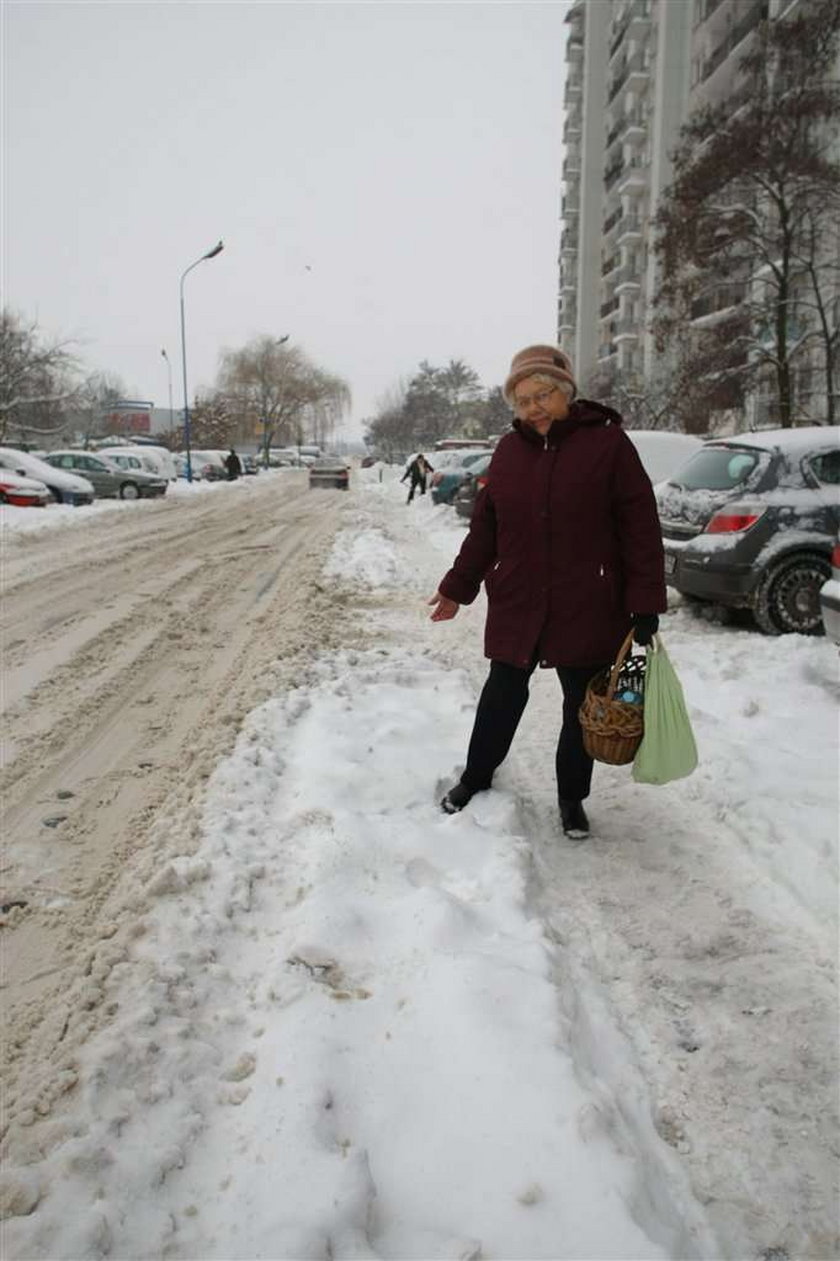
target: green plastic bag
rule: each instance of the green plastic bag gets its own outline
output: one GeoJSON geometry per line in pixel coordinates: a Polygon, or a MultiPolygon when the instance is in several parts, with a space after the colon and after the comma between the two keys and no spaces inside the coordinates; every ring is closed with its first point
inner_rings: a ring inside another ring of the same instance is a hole
{"type": "Polygon", "coordinates": [[[644,700],[644,734],[633,764],[633,779],[638,782],[661,785],[690,775],[696,767],[698,759],[696,745],[685,703],[682,687],[658,634],[652,646],[648,646],[644,700]]]}

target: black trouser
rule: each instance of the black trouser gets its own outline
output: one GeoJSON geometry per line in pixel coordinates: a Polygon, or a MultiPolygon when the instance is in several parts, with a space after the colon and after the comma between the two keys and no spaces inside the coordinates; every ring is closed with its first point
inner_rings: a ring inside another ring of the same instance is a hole
{"type": "Polygon", "coordinates": [[[421,494],[426,494],[426,485],[425,478],[412,478],[409,492],[407,500],[408,503],[412,502],[414,495],[419,488],[421,494]]]}
{"type": "MultiPolygon", "coordinates": [[[[489,788],[495,771],[506,757],[529,697],[529,679],[536,665],[536,657],[528,668],[519,668],[493,660],[479,701],[469,746],[467,762],[461,781],[476,791],[489,788]]],[[[563,691],[563,718],[556,754],[556,773],[558,798],[580,801],[589,796],[593,762],[585,751],[578,714],[589,680],[605,665],[558,667],[557,672],[563,691]]]]}

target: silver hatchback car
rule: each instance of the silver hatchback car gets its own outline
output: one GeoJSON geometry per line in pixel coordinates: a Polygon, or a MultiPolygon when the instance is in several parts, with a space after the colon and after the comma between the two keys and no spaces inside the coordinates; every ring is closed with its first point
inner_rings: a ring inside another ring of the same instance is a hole
{"type": "Polygon", "coordinates": [[[82,475],[92,483],[98,497],[117,497],[127,500],[133,500],[142,497],[156,497],[165,494],[167,487],[166,480],[139,467],[125,467],[103,454],[71,449],[51,452],[43,458],[54,467],[82,475]]]}

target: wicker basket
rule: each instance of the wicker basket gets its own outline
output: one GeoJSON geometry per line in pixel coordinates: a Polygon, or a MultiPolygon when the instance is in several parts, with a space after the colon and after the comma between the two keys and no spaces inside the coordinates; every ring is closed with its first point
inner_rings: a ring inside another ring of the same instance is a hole
{"type": "MultiPolygon", "coordinates": [[[[615,699],[615,693],[632,644],[633,634],[632,629],[624,641],[611,670],[603,670],[590,681],[579,714],[585,750],[594,760],[613,765],[620,765],[632,762],[644,734],[643,705],[615,699]]],[[[638,687],[642,680],[644,659],[632,658],[634,668],[634,683],[638,687]]]]}

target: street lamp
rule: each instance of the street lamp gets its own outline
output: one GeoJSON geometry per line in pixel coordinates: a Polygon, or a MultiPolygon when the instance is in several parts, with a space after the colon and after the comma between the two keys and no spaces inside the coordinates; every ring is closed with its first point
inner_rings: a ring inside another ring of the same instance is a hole
{"type": "Polygon", "coordinates": [[[173,409],[172,386],[172,377],[171,364],[166,349],[162,348],[160,352],[166,363],[168,378],[169,421],[169,433],[172,434],[173,428],[173,409]]]}
{"type": "Polygon", "coordinates": [[[180,279],[180,304],[181,334],[184,404],[184,437],[188,483],[192,481],[192,472],[190,438],[190,427],[186,359],[184,298],[184,282],[186,277],[191,270],[202,262],[216,257],[224,249],[221,239],[214,247],[185,269],[180,279]]]}

